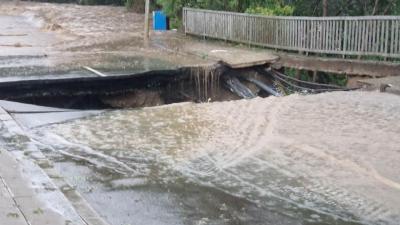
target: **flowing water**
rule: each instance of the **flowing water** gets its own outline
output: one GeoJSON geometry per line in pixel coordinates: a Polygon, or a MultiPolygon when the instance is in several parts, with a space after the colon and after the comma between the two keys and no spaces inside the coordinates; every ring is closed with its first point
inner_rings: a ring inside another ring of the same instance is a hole
{"type": "MultiPolygon", "coordinates": [[[[151,108],[118,110],[68,122],[34,128],[28,131],[66,179],[78,189],[93,207],[113,225],[146,224],[348,224],[399,224],[400,216],[400,100],[397,96],[378,93],[338,92],[308,96],[295,95],[279,98],[258,99],[202,104],[179,104],[151,108]]],[[[111,7],[85,7],[45,4],[11,8],[2,4],[0,10],[14,15],[0,17],[0,68],[2,80],[13,80],[17,74],[33,80],[32,74],[44,73],[40,78],[61,77],[75,77],[83,71],[54,75],[54,65],[66,70],[79,69],[83,66],[91,66],[106,72],[112,72],[105,69],[125,68],[120,73],[132,72],[133,68],[143,70],[168,68],[200,61],[197,57],[180,56],[155,48],[141,48],[142,16],[125,12],[123,8],[111,7]]],[[[192,77],[197,87],[198,96],[207,102],[218,85],[219,75],[212,72],[212,68],[193,72],[192,77]]],[[[15,139],[8,144],[13,148],[25,149],[24,140],[15,139]]],[[[85,76],[94,76],[88,72],[85,76]]]]}
{"type": "Polygon", "coordinates": [[[0,1],[0,82],[31,79],[55,79],[75,77],[88,77],[96,75],[82,68],[91,67],[104,73],[110,75],[135,73],[152,70],[171,69],[191,65],[207,65],[211,62],[194,56],[176,54],[157,46],[165,42],[157,40],[158,35],[153,35],[155,40],[145,47],[142,36],[143,15],[127,12],[124,7],[97,6],[82,6],[67,4],[49,4],[43,3],[21,2],[17,5],[0,1]]]}
{"type": "Polygon", "coordinates": [[[294,95],[286,97],[199,104],[188,103],[142,109],[109,111],[93,117],[32,129],[31,133],[41,144],[41,149],[56,162],[56,167],[76,187],[101,215],[114,225],[129,224],[398,224],[400,218],[400,140],[397,136],[400,132],[400,97],[388,94],[356,92],[339,92],[306,96],[294,95]]]}

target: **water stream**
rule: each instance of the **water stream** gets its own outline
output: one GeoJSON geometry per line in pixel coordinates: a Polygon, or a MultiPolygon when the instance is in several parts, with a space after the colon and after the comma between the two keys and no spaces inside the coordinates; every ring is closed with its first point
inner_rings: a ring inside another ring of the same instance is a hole
{"type": "Polygon", "coordinates": [[[357,224],[397,224],[400,219],[400,152],[398,135],[400,131],[400,101],[397,96],[379,93],[349,92],[338,92],[306,96],[294,95],[286,97],[197,104],[185,103],[149,108],[108,111],[99,115],[60,124],[45,126],[31,130],[32,136],[41,143],[41,150],[55,162],[57,168],[112,225],[133,224],[357,224]]]}

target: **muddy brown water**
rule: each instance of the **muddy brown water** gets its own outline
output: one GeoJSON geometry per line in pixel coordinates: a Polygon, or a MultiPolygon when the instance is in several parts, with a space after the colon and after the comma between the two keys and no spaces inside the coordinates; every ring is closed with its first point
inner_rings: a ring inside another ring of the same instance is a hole
{"type": "MultiPolygon", "coordinates": [[[[340,92],[308,96],[293,95],[288,97],[196,104],[188,103],[149,108],[106,111],[99,115],[28,130],[32,137],[61,173],[111,225],[148,224],[374,224],[397,224],[400,219],[400,142],[398,136],[400,132],[400,101],[397,96],[379,93],[340,92]]],[[[37,13],[26,12],[21,16],[1,16],[0,31],[0,71],[2,80],[57,78],[82,76],[81,66],[90,66],[107,73],[116,72],[115,68],[124,68],[119,73],[135,72],[143,70],[173,68],[188,58],[159,53],[160,49],[143,50],[136,47],[139,35],[128,36],[135,28],[142,33],[141,16],[129,15],[116,8],[84,8],[46,4],[29,8],[37,13]],[[127,43],[135,43],[129,54],[125,50],[127,43]],[[36,15],[46,15],[51,21],[40,19],[36,15]],[[101,40],[92,37],[111,33],[101,40]],[[86,54],[79,49],[97,51],[86,54]],[[55,65],[64,70],[55,71],[55,65]],[[99,10],[106,16],[99,17],[99,10]],[[61,12],[68,11],[68,17],[61,12]]],[[[9,137],[1,126],[1,145],[13,149],[29,149],[24,136],[9,137]]],[[[95,76],[86,72],[84,76],[95,76]]]]}
{"type": "Polygon", "coordinates": [[[190,65],[202,65],[211,63],[196,56],[173,54],[169,51],[155,47],[153,41],[148,47],[144,48],[141,36],[142,29],[134,28],[138,26],[142,27],[141,19],[142,15],[127,13],[123,7],[79,7],[66,4],[38,4],[25,2],[18,7],[11,4],[0,4],[0,82],[32,79],[53,79],[98,76],[82,68],[89,66],[108,75],[129,74],[152,70],[169,69],[190,65]],[[99,22],[99,13],[107,14],[109,18],[99,22]],[[62,24],[59,30],[48,29],[49,27],[60,26],[58,22],[62,24]]]}
{"type": "Polygon", "coordinates": [[[306,96],[294,95],[286,97],[197,104],[185,103],[142,109],[110,111],[83,119],[31,129],[30,133],[41,145],[42,151],[55,162],[56,167],[83,195],[96,210],[112,225],[133,224],[357,224],[397,224],[400,219],[400,140],[397,136],[400,132],[400,100],[398,96],[379,93],[351,92],[339,92],[306,96]]]}

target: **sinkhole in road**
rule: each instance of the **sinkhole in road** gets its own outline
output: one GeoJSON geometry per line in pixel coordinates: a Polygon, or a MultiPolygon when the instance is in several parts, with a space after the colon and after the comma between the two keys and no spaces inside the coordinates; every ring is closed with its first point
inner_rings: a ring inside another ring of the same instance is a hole
{"type": "Polygon", "coordinates": [[[221,64],[211,66],[199,67],[188,67],[166,70],[156,70],[133,74],[104,76],[55,79],[43,79],[16,81],[0,83],[0,99],[37,105],[73,109],[108,109],[148,107],[181,102],[203,102],[236,100],[244,98],[265,97],[276,93],[273,88],[267,89],[264,88],[273,86],[273,78],[257,73],[257,70],[266,66],[241,69],[232,69],[221,64]]]}

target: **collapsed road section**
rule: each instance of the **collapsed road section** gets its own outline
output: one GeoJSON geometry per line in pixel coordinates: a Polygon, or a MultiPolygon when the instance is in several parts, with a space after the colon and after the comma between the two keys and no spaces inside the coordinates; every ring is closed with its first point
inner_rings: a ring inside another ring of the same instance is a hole
{"type": "MultiPolygon", "coordinates": [[[[312,92],[335,91],[346,89],[330,85],[323,85],[298,81],[264,65],[239,69],[233,69],[221,63],[210,67],[195,67],[154,71],[135,74],[112,76],[102,73],[102,76],[55,79],[44,79],[17,81],[0,83],[0,97],[9,101],[1,100],[0,104],[3,114],[1,143],[6,151],[3,157],[13,153],[21,163],[25,161],[29,166],[22,168],[23,171],[34,171],[32,179],[25,179],[26,186],[33,185],[33,191],[39,190],[43,199],[37,201],[38,209],[29,213],[26,208],[15,208],[29,224],[36,225],[36,214],[46,215],[48,224],[58,224],[51,219],[53,214],[62,222],[69,224],[105,224],[103,217],[113,224],[119,224],[131,221],[155,221],[152,217],[141,212],[142,216],[132,215],[128,209],[135,207],[139,200],[123,203],[127,206],[117,213],[118,207],[104,211],[105,201],[88,197],[96,188],[95,195],[108,198],[116,205],[126,189],[134,189],[148,185],[147,180],[154,179],[152,187],[163,191],[165,187],[157,183],[170,177],[157,171],[155,177],[145,177],[150,168],[145,168],[151,157],[138,155],[120,158],[114,155],[119,153],[107,152],[79,143],[72,143],[57,134],[47,131],[49,127],[97,118],[111,128],[99,133],[107,133],[111,138],[107,138],[112,147],[117,142],[125,143],[130,137],[123,136],[139,130],[152,133],[156,135],[151,143],[171,141],[170,137],[157,136],[157,131],[151,129],[146,131],[146,126],[157,127],[153,122],[159,121],[159,125],[171,122],[179,140],[195,136],[204,134],[200,125],[207,119],[210,129],[216,124],[212,122],[218,111],[227,114],[235,111],[236,100],[226,104],[233,106],[226,112],[221,108],[216,111],[211,108],[206,110],[204,103],[189,110],[185,105],[166,107],[165,112],[155,117],[150,112],[151,122],[141,122],[148,116],[135,118],[135,112],[147,114],[152,106],[185,102],[208,102],[247,99],[252,99],[257,97],[282,96],[281,88],[290,88],[312,92]],[[85,166],[91,167],[100,174],[100,185],[87,187],[87,177],[80,181],[85,166]],[[121,129],[117,118],[126,113],[133,116],[125,122],[126,126],[134,128],[121,135],[114,135],[115,129],[121,129]],[[194,111],[176,115],[168,111],[181,107],[185,111],[194,111]],[[191,118],[181,130],[175,120],[180,121],[191,118]],[[47,181],[37,186],[39,176],[47,181]],[[110,214],[121,213],[119,218],[111,218],[110,214]],[[136,161],[141,165],[134,165],[125,159],[136,161]],[[52,195],[57,195],[56,202],[46,200],[53,199],[52,195]],[[71,161],[79,164],[70,167],[71,161]],[[192,114],[199,118],[193,121],[192,114]],[[184,130],[193,126],[193,131],[184,130]],[[135,111],[128,108],[140,108],[135,111]],[[106,192],[103,188],[111,188],[106,192]]],[[[189,196],[198,191],[200,195],[213,196],[214,203],[206,199],[197,206],[203,209],[218,205],[230,220],[252,222],[249,218],[254,217],[255,224],[266,220],[265,216],[257,216],[257,207],[252,200],[238,196],[230,190],[219,190],[227,187],[204,188],[202,184],[195,183],[185,188],[169,184],[167,189],[173,192],[168,198],[175,198],[179,192],[189,196]],[[235,208],[238,201],[242,208],[251,209],[249,213],[235,208]],[[232,216],[236,212],[246,216],[242,219],[232,216]]],[[[289,215],[281,215],[270,218],[274,210],[268,209],[267,216],[273,221],[288,221],[288,224],[297,224],[289,215]]],[[[158,191],[154,190],[145,194],[147,208],[150,204],[151,211],[156,210],[157,206],[152,200],[158,191]]],[[[12,190],[18,188],[5,175],[4,186],[12,190]]],[[[12,204],[22,204],[18,198],[14,198],[11,190],[9,199],[12,204]]],[[[314,213],[315,209],[305,208],[300,212],[303,216],[314,213]]],[[[169,214],[167,207],[170,202],[162,201],[164,206],[159,209],[165,214],[169,214]]],[[[179,176],[187,182],[189,174],[178,169],[179,176]]],[[[219,135],[242,128],[233,127],[212,135],[219,135]]],[[[324,212],[317,214],[327,221],[333,220],[324,212]]],[[[78,132],[92,129],[78,126],[72,129],[78,132]]],[[[156,167],[162,166],[169,161],[156,161],[156,167]]],[[[244,101],[237,101],[240,115],[244,101]]],[[[203,211],[204,216],[219,217],[212,213],[203,211]]],[[[141,145],[128,145],[126,150],[135,149],[141,145]]],[[[186,206],[181,209],[183,213],[192,213],[186,206]]],[[[255,109],[244,114],[263,113],[255,109]]],[[[164,218],[158,220],[158,224],[164,224],[168,219],[164,218]]],[[[164,110],[159,107],[154,107],[155,112],[164,110]]],[[[204,169],[200,168],[191,172],[198,173],[204,169]]],[[[341,215],[341,221],[347,220],[345,215],[341,215]]],[[[177,217],[173,216],[174,223],[179,222],[177,217]]],[[[204,220],[196,217],[187,220],[204,220]]],[[[171,149],[180,148],[178,143],[171,149]]],[[[182,199],[194,201],[186,196],[182,199]]],[[[286,208],[285,203],[279,207],[286,208]]],[[[136,197],[139,192],[133,191],[136,197]]],[[[143,138],[133,138],[138,141],[143,138]]]]}
{"type": "Polygon", "coordinates": [[[272,69],[264,65],[238,69],[233,69],[223,63],[205,67],[185,67],[172,70],[157,70],[134,74],[106,75],[91,77],[84,77],[53,79],[43,79],[0,82],[0,99],[45,106],[78,109],[130,108],[144,107],[183,102],[202,102],[248,99],[256,97],[279,96],[284,95],[279,90],[291,88],[295,91],[317,92],[347,90],[339,86],[319,84],[297,80],[272,69]]]}

